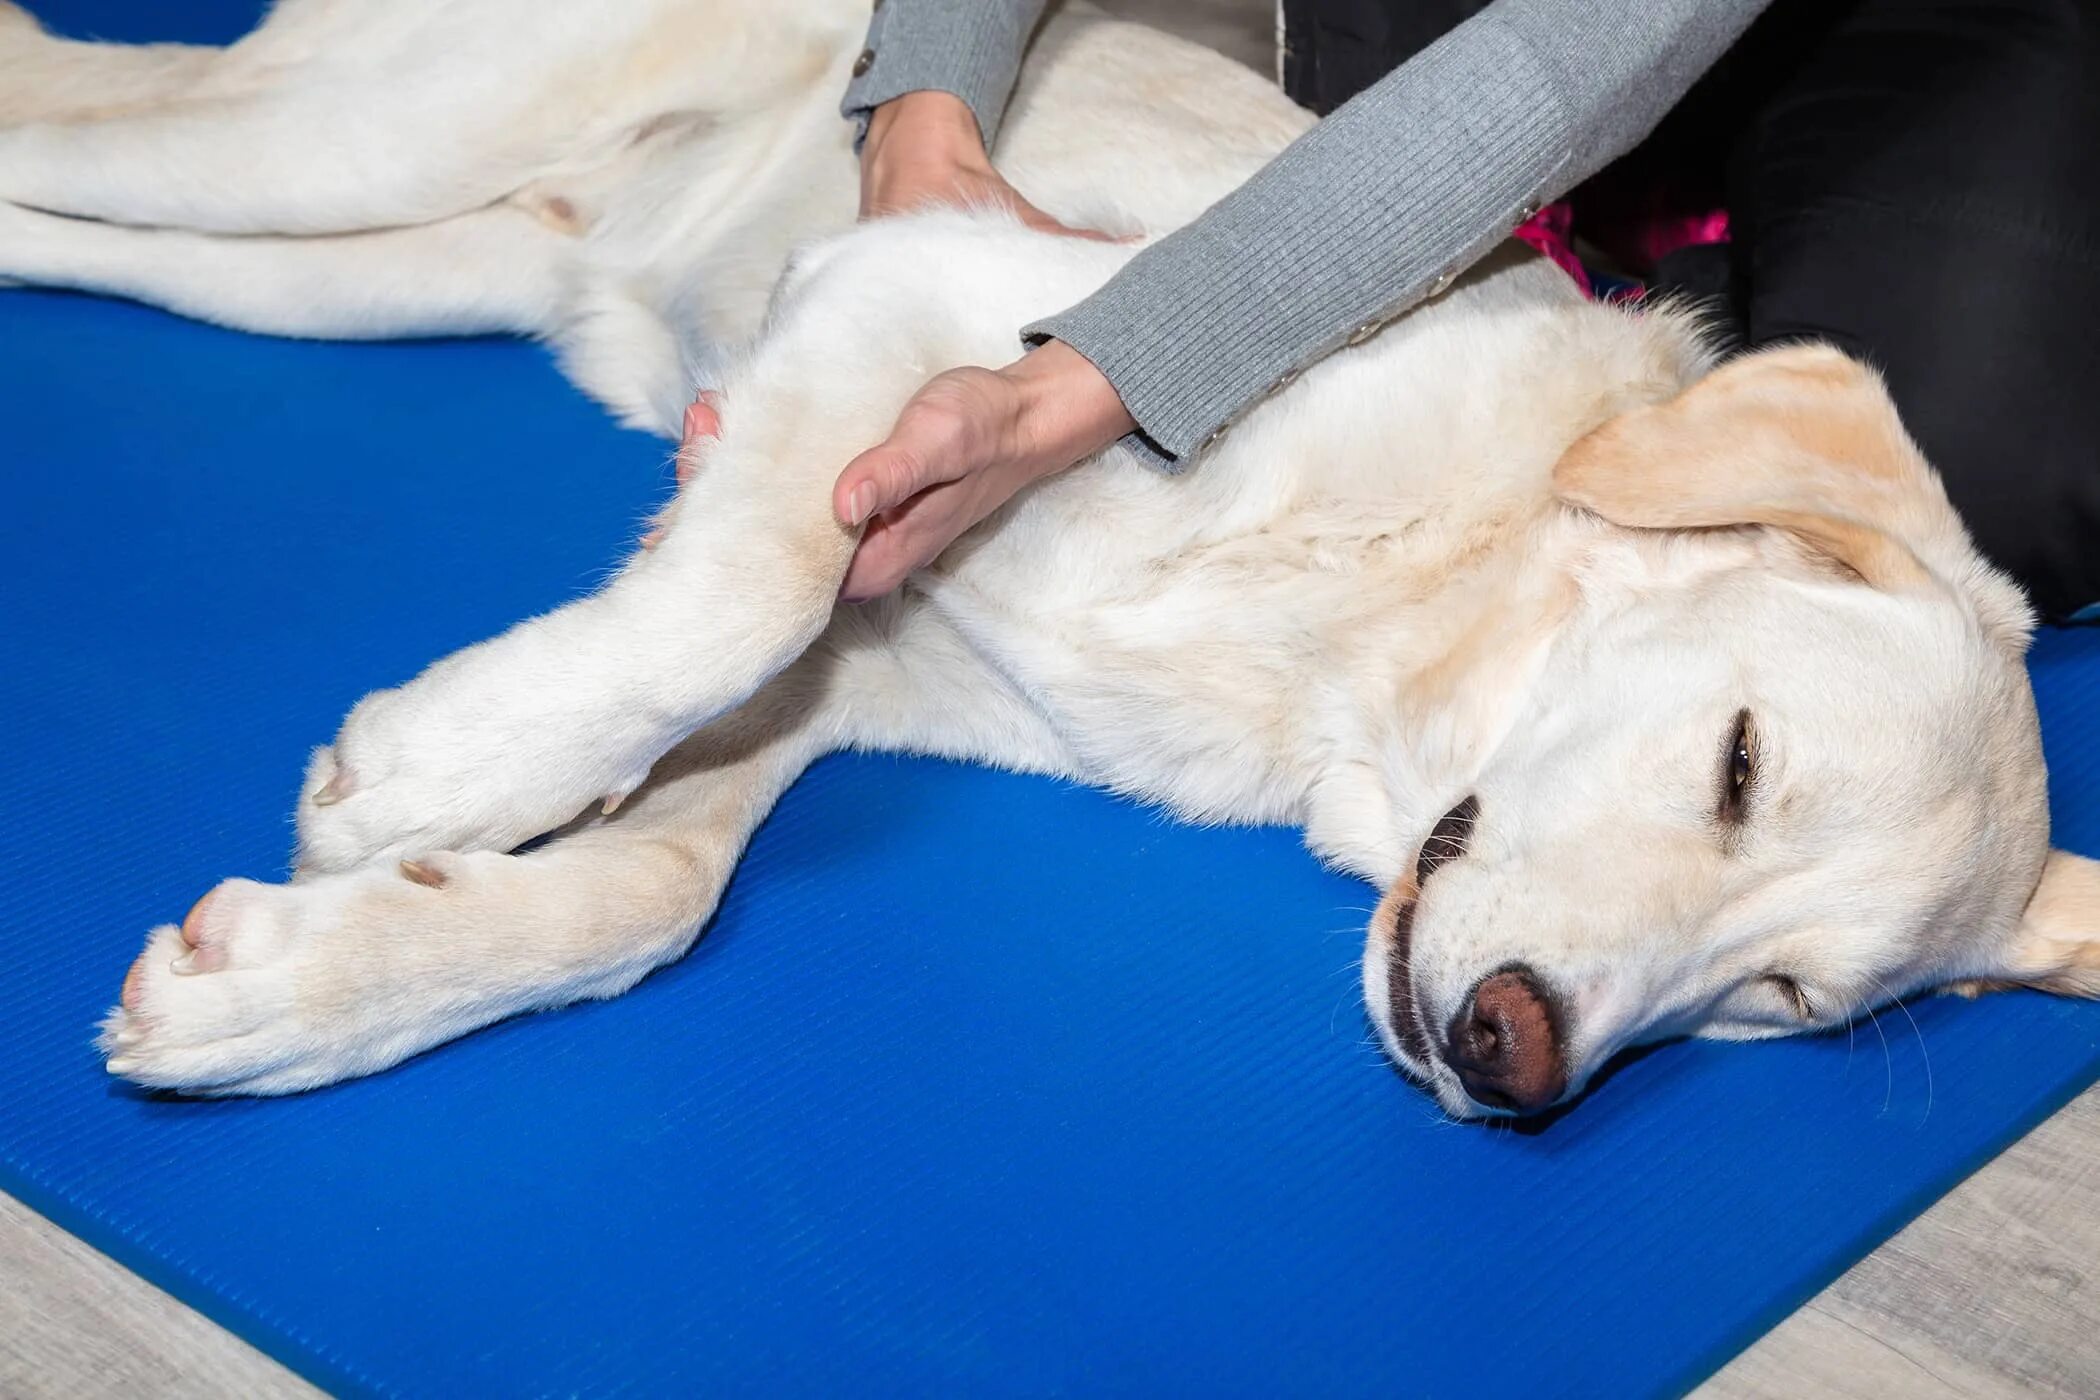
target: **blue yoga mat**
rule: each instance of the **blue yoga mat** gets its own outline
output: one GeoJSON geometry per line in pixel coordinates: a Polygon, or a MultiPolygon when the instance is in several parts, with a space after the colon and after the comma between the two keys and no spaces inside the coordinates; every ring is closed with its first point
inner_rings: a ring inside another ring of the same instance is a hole
{"type": "MultiPolygon", "coordinates": [[[[1371,889],[1319,869],[1285,830],[1189,830],[1133,805],[1066,785],[922,761],[837,758],[818,765],[763,828],[699,949],[622,999],[507,1023],[372,1079],[285,1101],[189,1102],[140,1094],[103,1075],[90,1037],[144,935],[225,875],[280,876],[300,764],[360,693],[591,585],[670,484],[663,445],[614,428],[529,345],[495,342],[355,346],[266,342],[87,297],[0,291],[0,825],[0,1186],[315,1380],[345,1393],[1447,1393],[1478,1388],[1623,1396],[1691,1385],[2100,1073],[2100,1008],[2027,995],[1922,1001],[1845,1035],[1756,1046],[1674,1044],[1631,1059],[1571,1114],[1534,1131],[1451,1126],[1368,1045],[1353,972],[1371,889]]],[[[2100,853],[2100,631],[2046,634],[2035,654],[2062,845],[2100,853]]]]}

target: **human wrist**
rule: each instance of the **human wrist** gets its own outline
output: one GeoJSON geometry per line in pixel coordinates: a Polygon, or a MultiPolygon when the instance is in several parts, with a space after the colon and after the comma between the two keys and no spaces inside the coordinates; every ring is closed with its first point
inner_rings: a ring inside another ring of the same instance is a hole
{"type": "Polygon", "coordinates": [[[1016,394],[1015,437],[1010,453],[1040,474],[1061,470],[1100,450],[1134,430],[1136,425],[1112,383],[1081,353],[1060,340],[1048,340],[1000,372],[1016,394]]]}
{"type": "Polygon", "coordinates": [[[872,108],[863,151],[863,164],[866,168],[882,160],[885,152],[920,161],[941,161],[961,166],[982,166],[990,162],[974,111],[960,98],[942,89],[910,91],[872,108]]]}

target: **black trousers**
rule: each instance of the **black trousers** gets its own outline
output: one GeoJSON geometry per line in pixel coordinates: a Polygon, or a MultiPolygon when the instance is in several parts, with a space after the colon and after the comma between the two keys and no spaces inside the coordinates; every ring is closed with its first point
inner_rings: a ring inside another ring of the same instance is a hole
{"type": "MultiPolygon", "coordinates": [[[[1657,179],[1702,189],[1731,214],[1733,241],[1724,252],[1657,268],[1657,281],[1712,295],[1746,348],[1809,336],[1833,342],[1882,369],[1903,415],[1986,555],[2021,580],[2045,614],[2061,616],[2100,601],[2100,0],[1779,0],[1644,146],[1599,178],[1604,187],[1657,179]]],[[[1292,97],[1327,111],[1487,3],[1483,0],[1285,0],[1285,80],[1292,97]]]]}

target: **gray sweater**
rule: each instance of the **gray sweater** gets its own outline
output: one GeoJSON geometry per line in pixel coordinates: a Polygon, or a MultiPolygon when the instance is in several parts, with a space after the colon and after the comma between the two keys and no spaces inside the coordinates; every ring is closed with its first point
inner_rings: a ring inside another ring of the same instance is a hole
{"type": "MultiPolygon", "coordinates": [[[[1143,446],[1168,463],[1207,446],[1244,410],[1307,364],[1435,294],[1536,210],[1635,145],[1752,21],[1768,0],[1498,0],[1330,115],[1193,223],[1144,250],[1094,296],[1023,330],[1024,340],[1063,339],[1106,374],[1139,426],[1143,446]]],[[[841,110],[864,124],[868,110],[905,92],[932,89],[953,92],[971,106],[990,146],[1045,0],[881,0],[841,110]]]]}

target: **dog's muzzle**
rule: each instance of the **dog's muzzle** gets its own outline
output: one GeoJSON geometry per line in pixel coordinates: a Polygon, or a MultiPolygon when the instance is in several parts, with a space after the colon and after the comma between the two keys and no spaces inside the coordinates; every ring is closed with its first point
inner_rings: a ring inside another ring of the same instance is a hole
{"type": "Polygon", "coordinates": [[[1413,895],[1394,906],[1393,944],[1387,967],[1388,1012],[1395,1034],[1408,1058],[1425,1068],[1437,1055],[1416,1001],[1412,979],[1412,943],[1414,924],[1421,889],[1440,866],[1463,856],[1479,812],[1478,797],[1469,795],[1438,820],[1418,854],[1413,895]]]}
{"type": "Polygon", "coordinates": [[[1519,964],[1500,969],[1479,981],[1448,1027],[1442,1058],[1457,1074],[1467,1094],[1482,1105],[1523,1114],[1536,1113],[1557,1101],[1566,1090],[1567,1080],[1558,1002],[1529,967],[1519,964]]]}
{"type": "Polygon", "coordinates": [[[1440,1058],[1457,1076],[1466,1094],[1483,1107],[1521,1114],[1535,1113],[1557,1101],[1567,1087],[1560,1003],[1543,980],[1528,966],[1513,963],[1489,973],[1473,986],[1440,1038],[1431,1033],[1417,999],[1412,962],[1414,925],[1421,893],[1438,868],[1464,857],[1479,815],[1479,799],[1470,795],[1439,819],[1421,848],[1416,866],[1414,895],[1394,908],[1394,940],[1388,967],[1389,1012],[1394,1030],[1407,1057],[1423,1067],[1440,1058]]]}

